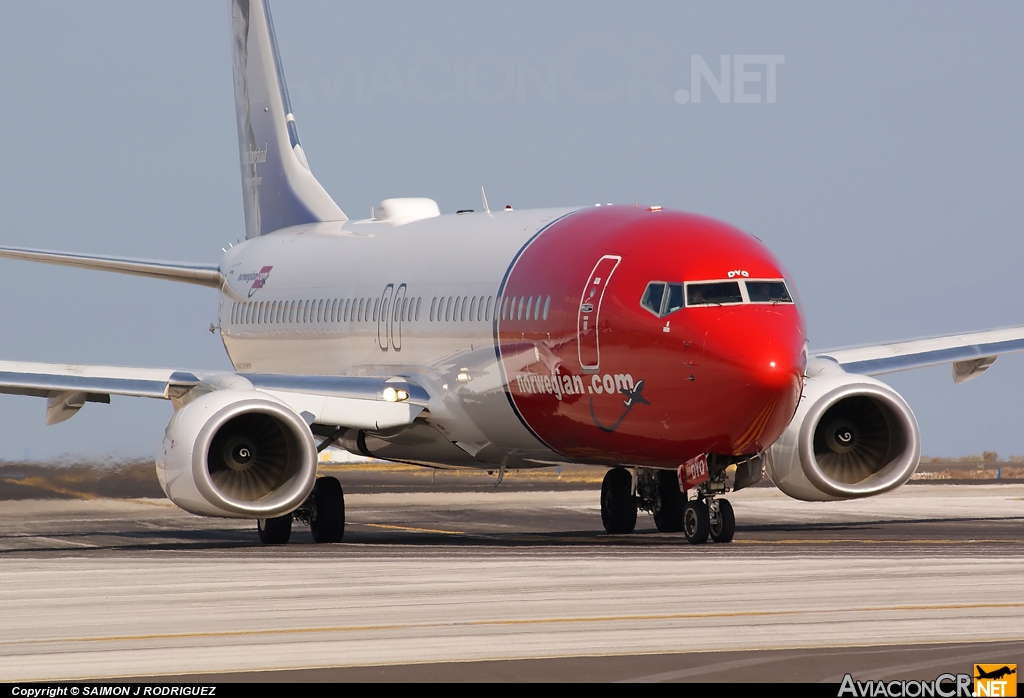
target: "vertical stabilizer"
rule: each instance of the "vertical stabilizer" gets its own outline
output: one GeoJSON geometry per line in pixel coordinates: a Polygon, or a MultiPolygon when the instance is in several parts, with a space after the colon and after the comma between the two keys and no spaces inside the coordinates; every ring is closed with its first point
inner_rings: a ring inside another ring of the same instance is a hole
{"type": "Polygon", "coordinates": [[[346,216],[311,173],[299,141],[267,0],[229,0],[231,8],[234,84],[246,229],[246,237],[251,238],[293,225],[325,221],[345,221],[346,216]]]}

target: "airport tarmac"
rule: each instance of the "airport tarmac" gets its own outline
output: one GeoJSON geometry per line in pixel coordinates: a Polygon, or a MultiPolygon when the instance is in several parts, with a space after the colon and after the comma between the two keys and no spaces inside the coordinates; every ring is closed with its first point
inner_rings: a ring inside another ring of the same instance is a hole
{"type": "Polygon", "coordinates": [[[1024,484],[919,484],[873,499],[834,503],[798,503],[772,488],[754,488],[730,495],[739,520],[734,544],[691,546],[678,534],[657,534],[650,516],[641,515],[636,534],[610,537],[601,531],[597,492],[592,488],[560,491],[384,492],[349,495],[346,543],[316,546],[307,531],[297,527],[289,546],[260,547],[250,522],[196,518],[161,500],[19,500],[0,503],[0,681],[160,676],[212,680],[652,680],[840,680],[847,670],[859,678],[933,678],[943,671],[970,671],[970,662],[1024,662],[1024,484]]]}

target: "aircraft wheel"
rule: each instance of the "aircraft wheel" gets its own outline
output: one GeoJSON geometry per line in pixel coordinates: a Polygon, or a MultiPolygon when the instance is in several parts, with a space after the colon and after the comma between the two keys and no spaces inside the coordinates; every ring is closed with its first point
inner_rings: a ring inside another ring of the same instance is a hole
{"type": "Polygon", "coordinates": [[[709,510],[706,503],[701,500],[692,500],[687,502],[683,514],[683,531],[687,541],[693,544],[702,544],[707,541],[710,530],[709,510]]]}
{"type": "Polygon", "coordinates": [[[678,532],[683,530],[683,513],[686,503],[685,495],[679,490],[678,477],[675,471],[661,470],[657,471],[658,477],[659,511],[653,515],[658,532],[678,532]]]}
{"type": "Polygon", "coordinates": [[[606,474],[603,480],[601,498],[601,514],[604,527],[608,533],[616,534],[631,533],[635,528],[637,513],[637,502],[632,490],[632,476],[629,471],[623,468],[612,468],[606,474]]]}
{"type": "Polygon", "coordinates": [[[317,479],[312,492],[314,511],[310,521],[311,532],[315,543],[334,543],[342,541],[345,527],[345,508],[343,491],[338,479],[331,477],[324,477],[317,479]]]}
{"type": "Polygon", "coordinates": [[[259,538],[263,544],[274,545],[279,545],[286,544],[290,537],[292,521],[292,514],[290,514],[268,519],[261,519],[257,520],[257,526],[259,538]]]}
{"type": "Polygon", "coordinates": [[[728,543],[732,541],[735,531],[735,518],[733,510],[728,500],[722,499],[715,499],[715,506],[711,508],[709,521],[710,535],[711,539],[717,543],[728,543]]]}

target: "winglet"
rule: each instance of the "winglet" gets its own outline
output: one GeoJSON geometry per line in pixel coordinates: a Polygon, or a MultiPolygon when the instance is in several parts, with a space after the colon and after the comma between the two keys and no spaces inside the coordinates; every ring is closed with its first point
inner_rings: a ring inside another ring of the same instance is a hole
{"type": "Polygon", "coordinates": [[[299,141],[267,0],[230,0],[231,7],[234,86],[247,239],[287,227],[307,223],[348,220],[345,215],[312,174],[299,141]]]}

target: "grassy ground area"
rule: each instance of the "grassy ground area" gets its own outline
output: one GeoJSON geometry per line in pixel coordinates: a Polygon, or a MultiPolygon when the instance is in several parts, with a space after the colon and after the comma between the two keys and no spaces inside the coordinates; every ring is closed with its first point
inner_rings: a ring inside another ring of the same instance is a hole
{"type": "MultiPolygon", "coordinates": [[[[72,499],[164,497],[157,479],[153,461],[140,459],[125,461],[56,462],[0,462],[0,500],[41,499],[72,499]]],[[[445,470],[377,461],[359,463],[321,464],[319,473],[339,477],[347,492],[457,490],[482,490],[494,488],[497,478],[497,471],[459,469],[445,470]]],[[[929,459],[923,459],[914,481],[947,481],[1024,480],[1024,462],[974,459],[929,459]]],[[[501,487],[514,490],[600,489],[605,468],[585,466],[565,466],[561,467],[507,472],[501,487]]]]}

